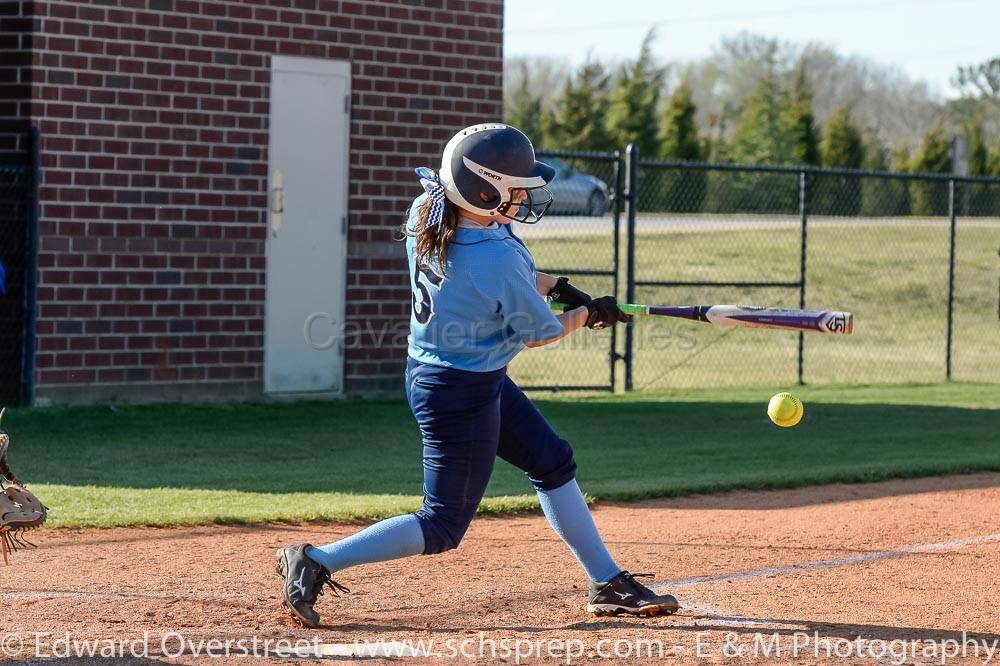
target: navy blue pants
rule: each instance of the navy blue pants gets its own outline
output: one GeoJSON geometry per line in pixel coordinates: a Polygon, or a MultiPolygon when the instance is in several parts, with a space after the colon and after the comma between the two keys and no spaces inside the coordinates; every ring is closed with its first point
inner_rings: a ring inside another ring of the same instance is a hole
{"type": "Polygon", "coordinates": [[[465,371],[419,363],[411,358],[408,362],[405,380],[407,398],[421,431],[423,443],[424,493],[423,507],[417,514],[424,536],[426,554],[438,553],[457,547],[471,522],[485,491],[497,456],[523,470],[537,490],[553,490],[575,478],[576,466],[570,443],[558,436],[533,404],[506,374],[506,368],[486,373],[465,371]]]}

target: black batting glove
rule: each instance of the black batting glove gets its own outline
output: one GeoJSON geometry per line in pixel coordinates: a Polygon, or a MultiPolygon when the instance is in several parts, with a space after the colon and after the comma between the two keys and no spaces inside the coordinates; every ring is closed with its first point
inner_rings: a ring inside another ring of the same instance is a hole
{"type": "Polygon", "coordinates": [[[555,286],[549,290],[548,295],[552,301],[566,305],[563,311],[568,311],[575,308],[586,305],[592,301],[592,297],[569,283],[569,278],[565,277],[558,277],[555,286]]]}
{"type": "Polygon", "coordinates": [[[624,314],[619,308],[615,297],[610,295],[594,299],[587,303],[588,317],[586,323],[587,327],[593,330],[599,330],[612,326],[617,323],[626,323],[632,321],[632,316],[624,314]]]}

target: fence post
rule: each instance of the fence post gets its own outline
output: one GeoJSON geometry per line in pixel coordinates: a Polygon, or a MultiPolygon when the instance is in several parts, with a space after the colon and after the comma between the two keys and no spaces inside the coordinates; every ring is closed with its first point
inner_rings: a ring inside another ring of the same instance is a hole
{"type": "MultiPolygon", "coordinates": [[[[613,168],[614,190],[611,210],[613,217],[613,276],[612,293],[616,300],[619,298],[621,273],[620,248],[621,244],[620,233],[620,225],[621,203],[623,192],[623,182],[622,153],[617,150],[613,152],[614,159],[613,168]]],[[[618,353],[618,327],[614,325],[611,329],[611,345],[609,363],[611,392],[615,393],[617,386],[617,361],[623,357],[618,353]]]]}
{"type": "MultiPolygon", "coordinates": [[[[637,163],[639,159],[639,148],[633,143],[629,143],[626,149],[626,195],[628,206],[627,232],[626,283],[626,302],[631,303],[635,302],[635,240],[637,189],[637,163]]],[[[625,331],[625,391],[634,391],[633,372],[634,346],[633,325],[627,325],[625,331]]]]}
{"type": "Polygon", "coordinates": [[[955,179],[949,179],[948,186],[949,230],[949,257],[948,280],[947,315],[946,352],[946,381],[952,381],[952,350],[953,328],[954,284],[956,229],[955,192],[955,179]]]}
{"type": "MultiPolygon", "coordinates": [[[[799,309],[805,309],[806,277],[807,237],[808,203],[807,174],[804,170],[799,172],[799,208],[801,224],[800,241],[800,248],[799,309]]],[[[797,384],[804,385],[804,334],[800,331],[798,335],[797,374],[797,384]]]]}
{"type": "Polygon", "coordinates": [[[34,126],[29,130],[28,143],[28,186],[25,221],[27,225],[25,242],[23,313],[21,379],[21,402],[28,407],[34,403],[34,378],[36,343],[35,329],[36,315],[38,221],[40,213],[39,191],[41,174],[40,153],[41,136],[39,128],[34,126]]]}

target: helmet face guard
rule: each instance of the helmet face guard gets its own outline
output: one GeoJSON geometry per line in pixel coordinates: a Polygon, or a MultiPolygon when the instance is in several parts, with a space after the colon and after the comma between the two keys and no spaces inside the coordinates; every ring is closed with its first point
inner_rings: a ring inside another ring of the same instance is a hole
{"type": "Polygon", "coordinates": [[[444,151],[440,176],[447,199],[461,208],[482,216],[503,218],[530,224],[537,223],[549,208],[553,199],[546,186],[555,176],[555,170],[545,163],[537,161],[530,140],[516,128],[501,124],[483,124],[466,128],[455,135],[449,142],[444,151]]]}
{"type": "Polygon", "coordinates": [[[545,186],[534,188],[513,188],[509,190],[510,198],[499,206],[497,211],[500,216],[518,222],[526,224],[534,224],[541,220],[553,201],[553,197],[545,186]],[[518,203],[513,203],[520,191],[524,193],[524,199],[518,203]]]}

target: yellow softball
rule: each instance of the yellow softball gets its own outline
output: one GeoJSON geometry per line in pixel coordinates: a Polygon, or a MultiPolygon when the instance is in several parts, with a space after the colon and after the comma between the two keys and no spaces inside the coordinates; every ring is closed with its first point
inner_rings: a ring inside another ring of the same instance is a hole
{"type": "Polygon", "coordinates": [[[775,394],[770,400],[767,409],[767,413],[772,422],[781,427],[791,427],[796,425],[801,419],[804,413],[804,408],[802,402],[790,393],[786,392],[775,394]]]}

